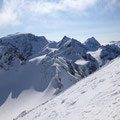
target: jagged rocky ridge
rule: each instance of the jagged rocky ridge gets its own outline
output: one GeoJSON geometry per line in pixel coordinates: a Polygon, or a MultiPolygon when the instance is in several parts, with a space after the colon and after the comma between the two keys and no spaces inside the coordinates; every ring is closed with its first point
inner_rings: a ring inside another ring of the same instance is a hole
{"type": "Polygon", "coordinates": [[[45,37],[42,36],[40,37],[35,36],[31,34],[16,34],[14,35],[15,34],[4,37],[0,39],[0,59],[1,57],[0,62],[0,66],[5,69],[9,69],[9,66],[14,64],[13,63],[17,58],[19,62],[21,62],[27,60],[33,55],[34,55],[41,51],[44,46],[48,44],[48,42],[45,37]]]}
{"type": "Polygon", "coordinates": [[[69,89],[67,90],[63,93],[51,100],[46,102],[43,104],[39,105],[28,111],[24,111],[20,114],[13,120],[120,120],[120,79],[119,81],[120,73],[120,57],[119,57],[114,60],[110,62],[110,63],[91,75],[80,81],[69,89]]]}
{"type": "Polygon", "coordinates": [[[120,55],[120,48],[115,45],[108,45],[104,46],[99,43],[94,37],[90,38],[84,43],[83,44],[75,39],[64,36],[62,40],[58,42],[50,41],[49,41],[43,36],[39,37],[29,33],[27,34],[15,34],[0,38],[0,78],[1,76],[0,85],[0,104],[1,106],[5,104],[5,102],[10,94],[12,94],[12,99],[16,98],[17,99],[22,92],[31,88],[31,87],[36,91],[40,92],[49,91],[53,91],[49,94],[56,95],[62,91],[63,91],[85,77],[99,69],[102,66],[111,60],[115,58],[120,55]],[[96,58],[95,54],[98,53],[96,58]]]}
{"type": "Polygon", "coordinates": [[[1,105],[5,102],[9,94],[12,93],[12,98],[17,98],[20,94],[23,91],[32,87],[36,90],[42,92],[50,86],[51,85],[55,90],[54,94],[58,93],[63,90],[66,89],[76,82],[92,73],[97,70],[99,66],[96,60],[91,55],[87,53],[85,46],[81,43],[74,39],[71,39],[67,37],[64,37],[61,41],[57,43],[49,41],[44,37],[38,37],[34,35],[30,34],[18,34],[14,35],[11,35],[0,39],[0,77],[1,75],[0,87],[1,93],[0,98],[1,96],[0,105],[1,105]],[[85,63],[87,64],[76,64],[75,62],[80,59],[87,62],[85,63]]]}
{"type": "MultiPolygon", "coordinates": [[[[49,41],[43,36],[39,37],[29,33],[27,34],[15,34],[4,37],[0,39],[0,66],[1,70],[5,69],[5,71],[13,68],[13,66],[15,67],[19,65],[24,65],[26,66],[29,60],[39,56],[43,56],[44,54],[44,59],[38,64],[42,64],[43,60],[47,67],[51,66],[55,63],[56,59],[62,59],[64,62],[63,68],[65,68],[65,64],[68,67],[66,70],[68,72],[74,77],[77,72],[78,78],[79,80],[90,74],[94,72],[101,66],[120,55],[120,48],[119,48],[115,45],[109,45],[103,46],[93,37],[86,40],[83,44],[76,40],[72,38],[72,39],[65,36],[64,36],[62,40],[58,42],[53,42],[49,41]],[[99,55],[100,59],[102,62],[100,65],[96,58],[89,53],[89,51],[94,51],[95,53],[98,49],[102,49],[99,55]],[[85,64],[76,64],[77,62],[75,61],[79,60],[86,61],[85,64]]],[[[61,63],[56,63],[59,64],[59,67],[61,63]]],[[[38,88],[39,90],[39,86],[38,84],[38,88]]],[[[39,66],[42,67],[42,65],[39,66]]]]}

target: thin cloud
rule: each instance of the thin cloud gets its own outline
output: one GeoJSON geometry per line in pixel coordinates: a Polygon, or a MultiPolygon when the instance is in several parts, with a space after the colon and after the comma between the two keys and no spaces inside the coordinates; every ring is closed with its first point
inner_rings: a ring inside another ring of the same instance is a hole
{"type": "Polygon", "coordinates": [[[27,9],[28,9],[32,12],[34,12],[38,14],[44,14],[53,13],[58,11],[62,11],[77,10],[82,11],[89,7],[91,7],[98,1],[96,0],[59,0],[59,2],[53,2],[45,1],[47,2],[43,1],[32,1],[32,2],[28,0],[25,2],[26,6],[28,6],[27,9]]]}
{"type": "Polygon", "coordinates": [[[112,1],[107,1],[107,10],[114,10],[118,8],[119,6],[120,8],[120,0],[110,0],[112,1]]]}
{"type": "Polygon", "coordinates": [[[89,7],[90,7],[95,4],[97,0],[59,0],[58,2],[52,1],[38,0],[40,1],[36,0],[4,0],[3,3],[2,7],[0,11],[0,28],[10,25],[17,25],[21,24],[20,18],[23,17],[25,17],[24,14],[30,15],[34,14],[40,16],[38,15],[50,14],[55,13],[59,11],[67,11],[67,12],[71,10],[77,10],[82,11],[89,7]]]}
{"type": "MultiPolygon", "coordinates": [[[[57,12],[63,12],[78,11],[82,12],[89,8],[94,7],[92,6],[97,5],[95,4],[101,0],[59,0],[56,2],[57,1],[41,0],[4,0],[2,7],[0,11],[0,28],[5,27],[3,26],[14,25],[18,25],[22,23],[20,19],[23,18],[23,20],[26,16],[26,15],[30,16],[35,15],[37,16],[44,15],[48,14],[51,15],[55,13],[56,14],[60,14],[57,12]]],[[[109,5],[108,2],[107,3],[107,4],[109,7],[115,5],[117,2],[117,5],[119,0],[110,0],[109,1],[109,5]]],[[[108,0],[104,0],[102,1],[108,1],[108,0]]]]}
{"type": "Polygon", "coordinates": [[[3,3],[2,7],[0,11],[0,28],[3,27],[5,27],[9,25],[19,25],[20,23],[19,19],[20,13],[20,2],[16,1],[18,0],[14,0],[8,1],[9,0],[4,0],[3,3]]]}

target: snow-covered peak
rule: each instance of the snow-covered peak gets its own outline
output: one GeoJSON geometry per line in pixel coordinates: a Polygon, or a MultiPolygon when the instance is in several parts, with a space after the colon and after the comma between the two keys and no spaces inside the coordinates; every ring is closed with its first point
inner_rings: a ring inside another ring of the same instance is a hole
{"type": "Polygon", "coordinates": [[[101,46],[99,42],[93,37],[89,38],[84,42],[84,44],[88,51],[95,51],[96,50],[101,46]]]}
{"type": "Polygon", "coordinates": [[[49,41],[43,36],[39,37],[29,33],[17,33],[1,38],[0,39],[0,95],[0,114],[2,114],[1,120],[7,116],[7,120],[11,119],[11,112],[15,118],[17,111],[17,114],[25,110],[29,110],[24,106],[30,106],[27,104],[32,103],[32,97],[38,101],[35,105],[31,106],[30,108],[39,104],[41,104],[41,98],[43,98],[44,102],[56,96],[59,92],[63,91],[74,84],[78,81],[99,69],[99,66],[104,64],[120,55],[120,48],[114,45],[105,46],[101,46],[93,37],[89,39],[83,44],[75,39],[64,36],[64,38],[59,42],[49,41]],[[92,56],[91,52],[96,52],[103,64],[98,64],[99,60],[92,56]],[[24,94],[28,100],[19,97],[24,94]],[[4,116],[4,107],[7,108],[7,113],[4,116]],[[47,96],[47,99],[41,96],[41,94],[47,96]],[[8,111],[14,106],[15,106],[13,111],[8,111]],[[31,94],[31,88],[35,94],[31,94]],[[26,94],[25,92],[26,91],[30,94],[26,94]],[[5,102],[11,103],[9,105],[5,102]],[[14,100],[16,97],[16,101],[14,100]]]}
{"type": "Polygon", "coordinates": [[[100,44],[94,37],[93,37],[89,38],[84,42],[87,43],[93,43],[101,45],[100,44]]]}
{"type": "Polygon", "coordinates": [[[104,46],[101,47],[102,51],[101,52],[100,57],[102,61],[102,65],[103,65],[109,61],[114,59],[119,56],[120,56],[120,48],[113,44],[112,45],[108,45],[104,46]]]}
{"type": "Polygon", "coordinates": [[[71,38],[73,39],[69,39],[64,45],[66,47],[83,47],[85,49],[84,45],[80,42],[75,39],[71,38]]]}
{"type": "Polygon", "coordinates": [[[18,33],[10,35],[9,35],[5,37],[0,38],[0,67],[1,68],[5,70],[6,70],[10,69],[10,67],[15,65],[16,64],[16,60],[17,60],[17,64],[19,64],[22,62],[20,61],[25,61],[29,59],[31,58],[29,57],[35,56],[40,52],[41,52],[44,47],[49,43],[45,37],[43,36],[41,36],[39,37],[29,33],[18,33]]]}
{"type": "Polygon", "coordinates": [[[25,41],[29,42],[33,42],[31,41],[36,42],[37,42],[41,41],[47,43],[48,43],[47,39],[43,36],[36,36],[30,33],[20,33],[18,34],[13,34],[0,38],[0,44],[6,44],[4,43],[8,44],[7,43],[13,44],[13,46],[17,44],[20,44],[20,42],[27,42],[25,41]]]}
{"type": "Polygon", "coordinates": [[[62,40],[60,42],[59,41],[57,46],[61,48],[66,47],[72,47],[70,46],[75,47],[77,46],[82,47],[80,46],[84,47],[84,45],[79,41],[73,38],[70,38],[66,36],[64,36],[62,40]]]}
{"type": "Polygon", "coordinates": [[[25,33],[20,33],[22,34],[15,34],[4,37],[0,39],[0,46],[5,46],[15,49],[19,54],[23,55],[26,59],[30,56],[39,52],[44,48],[42,47],[45,47],[48,43],[47,39],[43,36],[41,36],[39,37],[29,33],[23,34],[25,33]]]}
{"type": "Polygon", "coordinates": [[[69,40],[70,40],[72,39],[66,36],[64,36],[62,40],[59,42],[57,43],[59,44],[56,46],[61,47],[69,40]]]}
{"type": "Polygon", "coordinates": [[[101,46],[98,50],[94,51],[88,51],[89,55],[90,53],[98,62],[100,67],[101,66],[105,65],[105,64],[119,56],[120,56],[120,48],[114,44],[108,44],[110,45],[101,46]]]}
{"type": "Polygon", "coordinates": [[[71,39],[69,37],[65,36],[64,36],[62,40],[66,40],[71,39]]]}
{"type": "Polygon", "coordinates": [[[86,55],[86,50],[84,46],[80,43],[78,41],[70,40],[66,42],[63,46],[58,49],[57,49],[53,52],[52,52],[48,55],[53,56],[60,56],[65,58],[66,59],[73,61],[73,62],[77,60],[83,58],[81,57],[86,55]]]}
{"type": "Polygon", "coordinates": [[[120,47],[120,41],[110,41],[110,44],[113,44],[119,47],[120,47]]]}

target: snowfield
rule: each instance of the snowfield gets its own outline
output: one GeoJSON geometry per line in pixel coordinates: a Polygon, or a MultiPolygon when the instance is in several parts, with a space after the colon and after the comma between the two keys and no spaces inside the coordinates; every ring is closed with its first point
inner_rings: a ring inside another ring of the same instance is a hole
{"type": "Polygon", "coordinates": [[[51,100],[46,103],[39,106],[30,111],[25,111],[14,120],[120,120],[120,58],[117,58],[109,64],[105,66],[96,72],[82,80],[77,83],[63,93],[51,100]]]}
{"type": "Polygon", "coordinates": [[[37,36],[30,33],[17,33],[4,37],[0,38],[0,120],[11,120],[15,119],[32,120],[69,120],[67,119],[74,120],[80,119],[85,120],[93,119],[91,120],[101,120],[101,115],[103,120],[110,120],[114,118],[114,120],[120,120],[118,117],[119,111],[119,97],[115,97],[119,95],[119,86],[119,58],[109,65],[108,65],[111,61],[120,56],[120,47],[113,43],[106,45],[102,45],[93,37],[89,38],[83,43],[75,39],[64,36],[63,39],[58,42],[53,41],[49,41],[43,36],[37,36]],[[97,72],[94,74],[92,73],[97,72]],[[87,78],[85,77],[90,76],[87,78]],[[76,82],[81,81],[78,83],[76,82]],[[77,84],[74,86],[72,85],[77,84]]]}
{"type": "Polygon", "coordinates": [[[77,81],[82,78],[77,74],[73,76],[73,75],[68,72],[67,72],[69,68],[66,65],[66,61],[61,58],[56,58],[56,59],[48,57],[42,56],[30,60],[24,65],[16,67],[8,71],[0,71],[0,75],[1,79],[0,84],[1,82],[0,89],[1,89],[0,93],[0,99],[1,97],[0,104],[1,104],[0,111],[1,118],[7,120],[12,120],[12,118],[16,116],[23,111],[26,110],[32,109],[33,107],[43,103],[44,102],[52,98],[60,92],[66,89],[77,82],[77,81]],[[8,95],[8,99],[7,97],[8,95]]]}

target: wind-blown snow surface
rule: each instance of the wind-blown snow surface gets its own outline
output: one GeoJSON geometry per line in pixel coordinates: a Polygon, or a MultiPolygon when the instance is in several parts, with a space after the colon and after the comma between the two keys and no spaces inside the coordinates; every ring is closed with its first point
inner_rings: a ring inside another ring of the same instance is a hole
{"type": "Polygon", "coordinates": [[[24,111],[23,113],[16,118],[16,120],[120,120],[120,58],[117,58],[109,64],[105,66],[95,73],[80,81],[67,90],[66,91],[55,98],[42,105],[38,106],[32,110],[27,112],[24,111]]]}
{"type": "Polygon", "coordinates": [[[16,116],[23,111],[31,109],[35,106],[44,102],[52,98],[71,86],[86,76],[94,72],[98,67],[97,61],[90,55],[86,53],[85,47],[77,40],[65,37],[59,43],[49,41],[43,36],[39,37],[29,33],[27,34],[16,34],[0,38],[0,119],[5,120],[12,120],[12,118],[16,116]],[[78,65],[73,62],[80,59],[88,62],[86,64],[78,65]]]}
{"type": "MultiPolygon", "coordinates": [[[[18,33],[1,38],[0,39],[0,120],[11,120],[23,111],[28,111],[38,105],[42,104],[47,101],[58,95],[60,92],[64,91],[71,86],[85,77],[91,74],[107,63],[111,60],[119,56],[120,54],[120,48],[114,45],[110,45],[102,46],[94,37],[90,38],[83,44],[75,39],[64,36],[60,42],[49,41],[43,36],[36,36],[32,34],[28,33],[18,33]]],[[[22,115],[26,113],[23,112],[22,115]]]]}
{"type": "Polygon", "coordinates": [[[0,75],[1,79],[0,84],[1,82],[0,91],[0,99],[1,97],[0,104],[1,105],[0,110],[1,118],[6,120],[10,120],[15,116],[16,116],[21,112],[24,110],[28,110],[41,103],[44,102],[58,94],[59,92],[64,90],[69,87],[75,83],[80,79],[81,79],[80,75],[77,74],[73,76],[73,75],[68,72],[69,67],[65,65],[67,64],[65,60],[61,58],[53,58],[42,56],[43,57],[39,57],[31,59],[24,65],[22,66],[18,66],[18,68],[15,68],[8,71],[0,71],[0,75]],[[7,96],[9,96],[8,98],[7,100],[7,96]]]}

